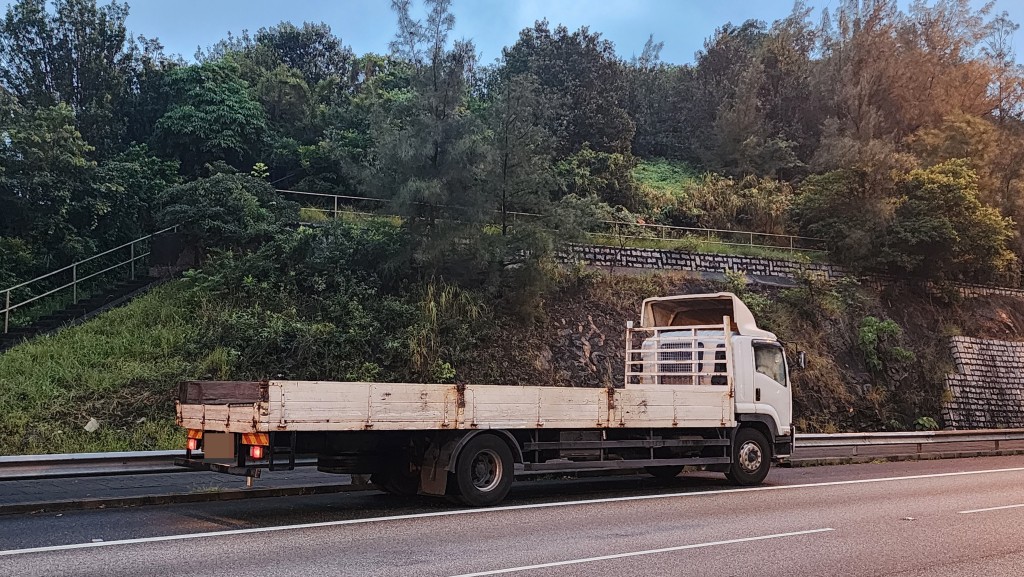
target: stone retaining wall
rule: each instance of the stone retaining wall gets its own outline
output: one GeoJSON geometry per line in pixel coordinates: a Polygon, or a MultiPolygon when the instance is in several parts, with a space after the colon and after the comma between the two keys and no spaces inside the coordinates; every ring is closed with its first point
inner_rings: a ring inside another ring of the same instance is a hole
{"type": "Polygon", "coordinates": [[[593,266],[669,270],[680,270],[723,273],[727,271],[740,271],[753,275],[774,276],[794,278],[801,272],[820,275],[833,281],[847,274],[839,267],[831,264],[811,263],[744,256],[722,255],[659,249],[646,249],[585,245],[572,245],[560,255],[564,261],[580,263],[593,266]]]}
{"type": "MultiPolygon", "coordinates": [[[[817,275],[830,280],[835,280],[851,274],[840,266],[821,263],[806,263],[793,260],[773,259],[756,257],[687,252],[677,250],[625,248],[594,245],[571,245],[559,255],[562,261],[609,268],[616,267],[656,270],[678,270],[719,273],[738,271],[752,275],[794,278],[801,274],[817,275]]],[[[1009,288],[962,283],[956,283],[956,291],[964,298],[996,295],[1024,297],[1024,289],[1009,288]]],[[[874,283],[880,287],[892,283],[901,282],[898,278],[882,276],[862,277],[862,282],[874,283]]]]}
{"type": "Polygon", "coordinates": [[[946,383],[950,398],[943,404],[943,415],[946,425],[958,429],[997,428],[1024,428],[1024,343],[981,339],[966,337],[953,337],[950,342],[950,349],[956,365],[956,372],[947,376],[946,383]]]}

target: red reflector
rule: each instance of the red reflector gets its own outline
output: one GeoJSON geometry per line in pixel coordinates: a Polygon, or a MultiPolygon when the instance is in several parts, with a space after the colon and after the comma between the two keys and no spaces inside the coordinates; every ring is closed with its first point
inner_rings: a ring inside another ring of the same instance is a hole
{"type": "Polygon", "coordinates": [[[250,457],[255,460],[259,460],[263,459],[264,453],[264,447],[262,446],[254,445],[250,447],[250,457]]]}
{"type": "Polygon", "coordinates": [[[188,438],[187,441],[187,449],[190,451],[197,451],[199,444],[199,440],[195,438],[188,438]]]}

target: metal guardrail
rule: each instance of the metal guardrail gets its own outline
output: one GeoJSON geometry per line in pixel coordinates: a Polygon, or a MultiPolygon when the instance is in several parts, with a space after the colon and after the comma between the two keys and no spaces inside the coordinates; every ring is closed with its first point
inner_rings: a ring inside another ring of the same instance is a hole
{"type": "Polygon", "coordinates": [[[148,250],[138,254],[136,249],[137,245],[158,235],[177,230],[178,226],[176,225],[133,240],[129,242],[81,260],[30,280],[26,281],[3,290],[4,298],[4,307],[0,312],[4,314],[3,329],[3,335],[9,331],[10,317],[12,311],[43,298],[68,289],[72,290],[72,303],[77,304],[79,299],[78,288],[81,283],[118,268],[126,266],[130,266],[130,279],[135,280],[135,262],[151,254],[148,250]],[[19,289],[24,289],[48,279],[55,277],[71,270],[71,281],[55,288],[50,289],[21,301],[11,304],[12,293],[19,289]],[[80,267],[97,259],[128,248],[128,258],[95,272],[91,272],[83,276],[78,275],[80,267]]]}
{"type": "MultiPolygon", "coordinates": [[[[170,451],[152,451],[14,456],[0,456],[0,481],[74,477],[127,475],[174,472],[187,472],[191,470],[173,465],[173,459],[186,456],[183,450],[170,451]]],[[[1002,441],[1024,441],[1024,429],[997,429],[993,430],[880,433],[798,434],[796,438],[796,458],[801,448],[834,449],[845,449],[869,446],[887,446],[916,445],[916,453],[926,453],[924,449],[953,443],[993,443],[993,450],[999,450],[1002,441]]],[[[313,465],[316,461],[311,459],[299,459],[296,465],[313,465]]],[[[193,451],[193,458],[202,453],[193,451]]]]}
{"type": "Polygon", "coordinates": [[[185,450],[165,451],[112,452],[94,453],[30,455],[22,456],[0,456],[0,480],[23,480],[49,478],[126,475],[187,471],[174,465],[172,460],[185,456],[185,450]]]}
{"type": "Polygon", "coordinates": [[[834,449],[842,448],[853,449],[853,455],[857,455],[858,448],[866,447],[910,445],[915,446],[916,453],[923,453],[926,447],[954,443],[993,443],[993,450],[1000,450],[1000,443],[1004,441],[1024,441],[1024,429],[991,429],[989,430],[955,431],[938,431],[871,433],[805,434],[798,434],[795,441],[797,453],[801,448],[834,449]]]}
{"type": "MultiPolygon", "coordinates": [[[[608,227],[610,232],[589,234],[597,236],[609,236],[616,239],[645,240],[667,240],[698,239],[706,243],[733,246],[743,246],[783,250],[791,252],[826,253],[823,239],[793,235],[722,229],[674,226],[639,222],[598,221],[608,227]]],[[[304,207],[338,218],[342,214],[370,215],[379,213],[351,209],[348,205],[361,203],[383,206],[389,203],[388,199],[277,189],[278,193],[330,199],[327,207],[305,205],[304,207]]],[[[541,214],[512,211],[504,214],[513,221],[545,218],[541,214]]],[[[460,208],[443,206],[442,208],[460,208]]]]}

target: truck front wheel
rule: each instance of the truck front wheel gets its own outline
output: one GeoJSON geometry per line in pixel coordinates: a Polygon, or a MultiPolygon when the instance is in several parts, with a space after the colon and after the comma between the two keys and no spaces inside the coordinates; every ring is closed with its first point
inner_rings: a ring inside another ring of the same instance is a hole
{"type": "Polygon", "coordinates": [[[488,506],[497,504],[508,494],[514,477],[514,464],[512,452],[504,441],[490,434],[482,434],[471,439],[459,453],[456,464],[455,477],[460,498],[463,503],[472,506],[488,506]]]}
{"type": "Polygon", "coordinates": [[[769,472],[771,459],[771,448],[765,436],[756,429],[744,427],[738,430],[734,439],[732,461],[730,468],[726,475],[728,479],[737,484],[746,486],[761,484],[769,472]]]}

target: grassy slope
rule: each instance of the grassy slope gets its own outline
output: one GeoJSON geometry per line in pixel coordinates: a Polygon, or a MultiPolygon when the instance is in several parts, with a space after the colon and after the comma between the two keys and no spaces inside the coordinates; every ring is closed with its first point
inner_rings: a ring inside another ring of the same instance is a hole
{"type": "Polygon", "coordinates": [[[678,197],[685,195],[687,187],[695,181],[698,175],[696,171],[686,163],[661,159],[648,159],[640,161],[633,171],[634,178],[642,185],[665,196],[678,197]]]}
{"type": "Polygon", "coordinates": [[[123,307],[113,310],[84,324],[21,345],[0,355],[0,454],[159,449],[180,446],[179,432],[174,429],[172,400],[177,381],[197,376],[197,361],[191,356],[189,345],[198,330],[190,299],[179,282],[165,285],[123,307]],[[99,430],[89,434],[83,428],[94,417],[102,424],[99,430]]]}

